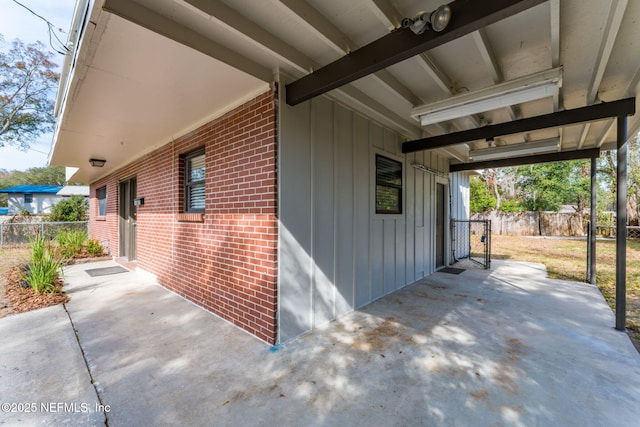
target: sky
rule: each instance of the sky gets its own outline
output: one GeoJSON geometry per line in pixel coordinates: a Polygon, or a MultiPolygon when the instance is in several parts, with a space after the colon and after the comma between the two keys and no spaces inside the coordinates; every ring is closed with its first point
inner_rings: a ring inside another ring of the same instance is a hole
{"type": "MultiPolygon", "coordinates": [[[[11,0],[0,0],[0,32],[3,36],[7,44],[17,38],[27,43],[41,41],[50,51],[54,51],[49,45],[49,34],[48,27],[45,22],[11,0]]],[[[34,167],[42,167],[47,165],[47,160],[53,137],[52,133],[41,136],[27,151],[22,151],[6,145],[0,149],[0,169],[13,170],[24,170],[34,167]]],[[[69,29],[76,0],[18,0],[23,4],[52,23],[60,39],[66,44],[69,29]]],[[[55,53],[55,61],[60,67],[64,59],[62,55],[55,53]]]]}

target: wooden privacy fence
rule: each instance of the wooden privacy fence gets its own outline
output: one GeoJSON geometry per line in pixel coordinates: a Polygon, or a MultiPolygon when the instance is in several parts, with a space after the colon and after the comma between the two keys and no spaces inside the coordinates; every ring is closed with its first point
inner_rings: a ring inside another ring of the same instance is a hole
{"type": "Polygon", "coordinates": [[[492,233],[500,235],[527,236],[586,236],[586,229],[581,215],[577,213],[532,212],[519,212],[515,213],[493,212],[488,213],[474,213],[470,216],[472,220],[491,220],[492,233]]]}

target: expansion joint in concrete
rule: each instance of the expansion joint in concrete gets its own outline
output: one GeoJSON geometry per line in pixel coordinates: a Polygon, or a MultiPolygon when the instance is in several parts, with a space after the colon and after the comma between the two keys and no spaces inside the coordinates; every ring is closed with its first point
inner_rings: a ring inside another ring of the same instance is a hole
{"type": "MultiPolygon", "coordinates": [[[[89,376],[97,398],[101,408],[105,408],[106,407],[103,401],[100,393],[98,389],[90,367],[83,347],[81,343],[79,335],[72,318],[67,308],[66,304],[63,304],[64,309],[68,317],[81,353],[89,376]]],[[[105,418],[105,426],[108,427],[109,425],[107,410],[103,410],[103,414],[105,418]]]]}

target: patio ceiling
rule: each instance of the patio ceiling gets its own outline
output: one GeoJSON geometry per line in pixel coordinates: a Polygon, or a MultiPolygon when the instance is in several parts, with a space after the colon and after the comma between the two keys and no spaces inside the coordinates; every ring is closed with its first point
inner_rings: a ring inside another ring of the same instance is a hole
{"type": "MultiPolygon", "coordinates": [[[[415,16],[419,11],[433,11],[444,2],[437,0],[270,0],[264,1],[242,0],[98,0],[93,4],[68,86],[66,108],[62,111],[51,163],[81,168],[76,178],[90,181],[160,145],[267,88],[276,73],[284,83],[291,83],[342,58],[352,58],[360,48],[397,32],[402,18],[415,16]],[[103,169],[88,168],[90,157],[108,159],[103,169]]],[[[564,0],[500,2],[524,4],[523,10],[457,37],[447,36],[447,29],[431,38],[444,40],[424,51],[331,91],[328,95],[402,134],[409,141],[552,113],[635,96],[640,89],[640,25],[640,2],[624,0],[564,0]],[[471,93],[558,67],[562,69],[561,87],[552,96],[423,126],[411,116],[415,108],[441,103],[457,95],[471,93]]],[[[568,125],[501,136],[491,143],[498,146],[558,138],[558,151],[615,148],[615,119],[606,119],[592,123],[568,125]]],[[[455,163],[470,162],[469,151],[489,147],[483,138],[436,149],[455,163]]],[[[640,120],[633,116],[629,121],[629,136],[640,130],[640,120]]],[[[470,6],[452,9],[457,15],[479,13],[470,6]]],[[[454,15],[450,30],[458,32],[454,15]]]]}

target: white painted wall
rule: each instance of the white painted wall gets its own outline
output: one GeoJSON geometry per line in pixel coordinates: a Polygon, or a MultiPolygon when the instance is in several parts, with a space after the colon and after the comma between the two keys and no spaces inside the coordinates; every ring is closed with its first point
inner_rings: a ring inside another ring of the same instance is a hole
{"type": "MultiPolygon", "coordinates": [[[[450,193],[451,199],[451,219],[458,220],[470,220],[470,172],[458,172],[450,174],[451,189],[450,193]]],[[[464,224],[465,230],[453,231],[453,239],[451,239],[452,248],[455,257],[461,259],[469,256],[470,252],[470,236],[468,232],[468,224],[464,224]]]]}
{"type": "Polygon", "coordinates": [[[401,152],[401,140],[398,135],[324,97],[320,97],[294,107],[288,106],[280,95],[279,134],[279,341],[284,342],[411,283],[434,271],[434,212],[436,176],[413,168],[410,163],[416,161],[427,167],[444,172],[448,169],[448,160],[428,151],[405,156],[401,152]],[[400,215],[376,215],[374,203],[375,152],[404,161],[404,213],[400,215]]]}
{"type": "Polygon", "coordinates": [[[452,207],[451,218],[459,220],[469,220],[470,216],[470,172],[457,172],[450,174],[451,188],[451,203],[452,207]]]}
{"type": "Polygon", "coordinates": [[[8,206],[10,215],[18,214],[25,209],[31,214],[47,214],[51,212],[51,208],[63,198],[62,196],[58,196],[54,194],[33,194],[33,198],[31,203],[24,203],[24,193],[8,194],[8,206]]]}

